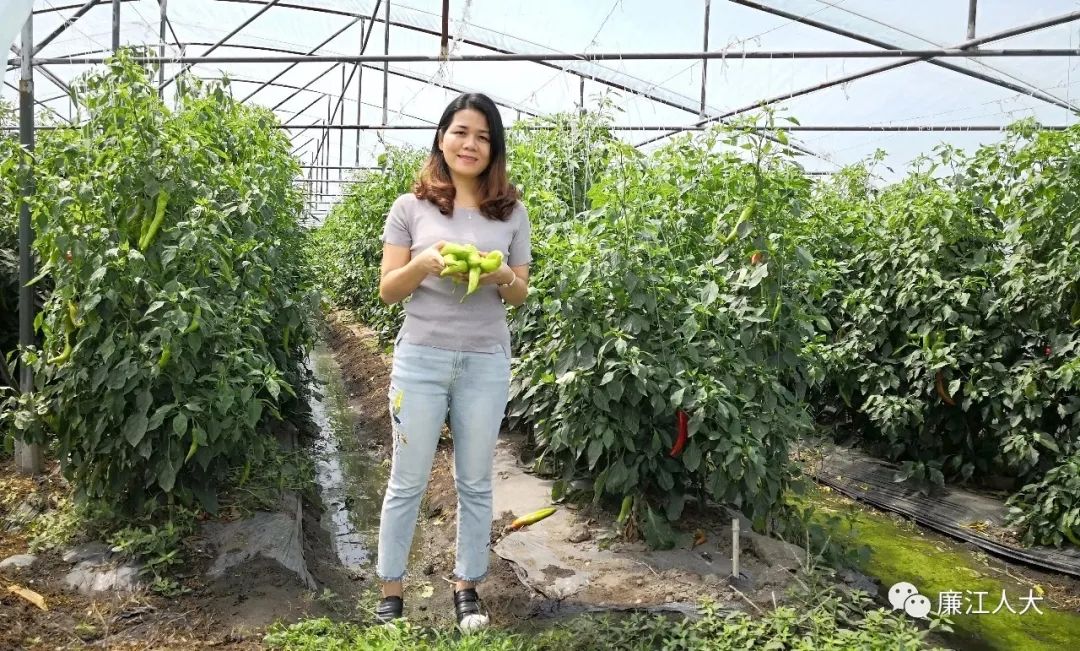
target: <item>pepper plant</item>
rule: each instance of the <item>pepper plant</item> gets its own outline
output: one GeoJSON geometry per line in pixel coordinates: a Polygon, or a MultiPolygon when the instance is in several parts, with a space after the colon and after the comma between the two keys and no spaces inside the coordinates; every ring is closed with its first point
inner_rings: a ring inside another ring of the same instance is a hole
{"type": "Polygon", "coordinates": [[[24,404],[14,424],[26,435],[54,435],[63,470],[82,498],[114,504],[119,512],[136,516],[166,502],[215,509],[217,489],[234,467],[249,467],[277,444],[264,427],[298,398],[304,379],[300,364],[312,333],[307,318],[315,307],[300,252],[302,236],[297,222],[303,199],[292,183],[300,170],[270,112],[235,102],[225,84],[182,79],[173,111],[159,98],[151,74],[123,52],[73,84],[74,97],[87,118],[79,129],[44,132],[39,143],[33,211],[37,253],[43,265],[39,279],[47,277],[56,285],[35,325],[44,335],[43,349],[27,353],[37,381],[33,404],[24,404]]]}

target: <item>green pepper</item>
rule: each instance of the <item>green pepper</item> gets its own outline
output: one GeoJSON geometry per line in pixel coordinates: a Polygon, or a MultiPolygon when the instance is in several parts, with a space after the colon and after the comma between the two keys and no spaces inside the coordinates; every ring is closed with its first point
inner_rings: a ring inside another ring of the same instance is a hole
{"type": "Polygon", "coordinates": [[[466,273],[469,269],[467,262],[463,261],[459,261],[455,263],[446,266],[439,276],[445,276],[456,273],[466,273]]]}
{"type": "Polygon", "coordinates": [[[723,243],[728,244],[734,241],[738,235],[738,231],[739,227],[742,223],[747,222],[752,218],[756,208],[756,200],[752,200],[742,211],[739,218],[734,225],[723,243]]]}
{"type": "Polygon", "coordinates": [[[78,328],[82,326],[81,322],[78,318],[78,309],[74,302],[69,300],[67,304],[68,312],[68,317],[72,326],[78,328]]]}
{"type": "Polygon", "coordinates": [[[163,369],[168,363],[171,357],[171,348],[167,343],[163,348],[159,360],[157,364],[159,369],[163,369]]]}
{"type": "Polygon", "coordinates": [[[625,523],[627,519],[630,515],[633,502],[633,495],[626,495],[622,502],[620,511],[617,520],[619,524],[625,523]]]}
{"type": "Polygon", "coordinates": [[[479,284],[479,279],[481,272],[479,266],[475,266],[469,269],[469,278],[468,289],[465,296],[467,296],[475,292],[479,284]]]}
{"type": "Polygon", "coordinates": [[[481,270],[485,273],[489,273],[495,271],[502,265],[503,259],[502,251],[496,250],[489,253],[486,257],[481,260],[480,265],[481,270]]]}
{"type": "Polygon", "coordinates": [[[62,364],[68,361],[72,353],[73,349],[70,339],[70,334],[65,334],[65,346],[62,352],[58,355],[47,360],[51,364],[62,364]]]}
{"type": "Polygon", "coordinates": [[[196,305],[193,317],[189,325],[181,334],[188,334],[196,332],[200,328],[201,306],[196,305]]]}
{"type": "Polygon", "coordinates": [[[140,251],[145,251],[153,241],[163,221],[167,204],[169,200],[169,193],[164,191],[157,195],[155,216],[146,234],[139,243],[139,247],[140,251]]]}
{"type": "Polygon", "coordinates": [[[450,254],[460,259],[468,259],[471,254],[477,252],[477,250],[475,246],[471,244],[467,245],[462,245],[454,243],[445,243],[440,252],[444,255],[450,254]]]}

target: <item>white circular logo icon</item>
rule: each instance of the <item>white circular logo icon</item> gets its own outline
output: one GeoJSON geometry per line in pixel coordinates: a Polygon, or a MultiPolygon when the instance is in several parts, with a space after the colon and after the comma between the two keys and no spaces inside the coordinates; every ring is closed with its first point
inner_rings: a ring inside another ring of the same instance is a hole
{"type": "Polygon", "coordinates": [[[906,582],[899,582],[892,586],[889,591],[888,596],[890,602],[894,610],[904,610],[906,600],[913,595],[918,595],[918,590],[913,584],[906,582]]]}
{"type": "Polygon", "coordinates": [[[910,617],[924,619],[931,612],[931,603],[929,598],[920,594],[913,594],[907,598],[904,604],[904,610],[910,617]]]}

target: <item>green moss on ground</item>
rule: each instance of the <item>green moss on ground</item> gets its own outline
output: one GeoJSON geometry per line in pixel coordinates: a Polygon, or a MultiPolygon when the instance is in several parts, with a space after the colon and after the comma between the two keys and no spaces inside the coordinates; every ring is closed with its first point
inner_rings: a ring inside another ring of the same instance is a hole
{"type": "MultiPolygon", "coordinates": [[[[989,573],[971,554],[949,542],[940,541],[904,527],[888,516],[868,509],[860,509],[855,516],[855,543],[869,546],[871,553],[860,569],[889,586],[901,581],[909,582],[930,598],[935,612],[939,609],[939,593],[949,591],[962,592],[961,614],[949,616],[957,636],[974,639],[990,648],[1011,651],[1044,651],[1052,649],[1075,649],[1080,639],[1080,614],[1052,609],[1045,599],[1035,602],[1041,614],[1030,608],[1022,615],[1031,586],[989,573]],[[982,609],[992,614],[964,614],[967,608],[978,609],[978,591],[985,592],[982,609]],[[996,614],[1003,590],[1014,613],[1003,606],[996,614]]],[[[818,505],[824,514],[832,509],[843,510],[847,508],[838,498],[822,493],[818,505]]]]}

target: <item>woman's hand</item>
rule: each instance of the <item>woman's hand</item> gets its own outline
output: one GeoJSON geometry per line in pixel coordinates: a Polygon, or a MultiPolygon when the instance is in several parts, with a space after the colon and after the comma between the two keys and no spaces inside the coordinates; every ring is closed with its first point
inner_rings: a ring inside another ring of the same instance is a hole
{"type": "Polygon", "coordinates": [[[489,273],[482,273],[479,278],[479,285],[502,284],[506,284],[512,282],[517,277],[515,272],[504,262],[499,268],[489,273]]]}
{"type": "Polygon", "coordinates": [[[416,268],[423,270],[426,274],[433,275],[439,275],[446,266],[445,262],[442,257],[441,248],[445,245],[446,241],[440,240],[418,254],[408,263],[416,268]]]}

